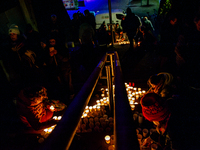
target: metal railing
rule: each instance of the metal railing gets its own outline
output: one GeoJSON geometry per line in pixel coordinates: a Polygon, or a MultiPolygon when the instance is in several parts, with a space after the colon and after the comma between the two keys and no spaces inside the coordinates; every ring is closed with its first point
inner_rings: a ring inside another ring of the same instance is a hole
{"type": "Polygon", "coordinates": [[[59,148],[59,150],[69,149],[77,129],[80,120],[85,108],[89,102],[93,92],[99,79],[102,74],[102,70],[105,65],[108,56],[110,56],[110,61],[111,65],[106,67],[106,71],[108,88],[110,97],[110,110],[112,114],[114,111],[114,128],[115,144],[116,150],[122,150],[139,149],[138,141],[136,135],[136,128],[133,122],[133,119],[131,109],[129,105],[124,83],[122,79],[122,74],[118,55],[115,51],[111,53],[107,53],[101,60],[88,79],[72,102],[68,107],[63,116],[55,128],[46,140],[41,148],[43,150],[53,150],[59,148]],[[115,87],[116,89],[115,100],[113,100],[113,91],[112,74],[114,77],[114,69],[115,71],[115,87]],[[115,57],[115,68],[113,65],[113,58],[112,60],[113,54],[115,57]],[[113,108],[114,105],[114,110],[113,108]]]}
{"type": "Polygon", "coordinates": [[[115,150],[139,150],[139,144],[137,138],[136,130],[136,126],[134,122],[132,112],[129,103],[125,86],[122,75],[121,67],[118,54],[116,52],[115,54],[115,91],[114,110],[114,128],[115,150]]]}

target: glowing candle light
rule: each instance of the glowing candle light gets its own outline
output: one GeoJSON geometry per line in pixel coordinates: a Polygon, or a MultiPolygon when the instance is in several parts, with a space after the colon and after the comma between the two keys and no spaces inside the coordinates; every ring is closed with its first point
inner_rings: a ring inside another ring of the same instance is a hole
{"type": "Polygon", "coordinates": [[[58,118],[56,119],[61,120],[62,116],[58,116],[58,118]]]}
{"type": "Polygon", "coordinates": [[[87,117],[87,114],[85,113],[84,112],[83,117],[87,117]]]}
{"type": "Polygon", "coordinates": [[[96,107],[98,106],[94,105],[93,108],[96,112],[96,107]]]}
{"type": "Polygon", "coordinates": [[[138,104],[138,102],[133,103],[136,104],[138,104]]]}
{"type": "Polygon", "coordinates": [[[132,100],[129,102],[131,106],[133,103],[134,105],[134,101],[132,100]]]}
{"type": "Polygon", "coordinates": [[[52,132],[52,131],[51,127],[49,130],[48,128],[48,133],[52,132]]]}
{"type": "Polygon", "coordinates": [[[97,104],[100,103],[100,100],[97,100],[96,102],[97,104]]]}
{"type": "Polygon", "coordinates": [[[86,113],[90,113],[89,112],[88,108],[87,110],[85,110],[86,113]]]}
{"type": "Polygon", "coordinates": [[[145,89],[144,91],[143,89],[142,93],[146,93],[145,89]]]}
{"type": "Polygon", "coordinates": [[[46,132],[49,130],[47,128],[43,130],[46,132]]]}
{"type": "Polygon", "coordinates": [[[90,113],[92,110],[92,106],[89,106],[90,113]]]}
{"type": "Polygon", "coordinates": [[[106,88],[106,91],[108,91],[108,88],[106,88]]]}
{"type": "Polygon", "coordinates": [[[90,107],[86,106],[85,109],[88,109],[90,107]]]}
{"type": "Polygon", "coordinates": [[[134,93],[137,95],[140,93],[136,92],[134,93]]]}
{"type": "Polygon", "coordinates": [[[98,106],[97,107],[97,111],[100,111],[100,108],[102,107],[98,106]]]}
{"type": "Polygon", "coordinates": [[[102,97],[106,96],[104,95],[106,94],[101,94],[102,97]]]}
{"type": "Polygon", "coordinates": [[[56,120],[57,120],[57,116],[54,116],[53,119],[56,120]]]}
{"type": "Polygon", "coordinates": [[[53,105],[51,105],[50,108],[50,110],[54,111],[55,109],[53,105]]]}
{"type": "Polygon", "coordinates": [[[138,89],[136,87],[132,89],[136,91],[138,89]]]}
{"type": "Polygon", "coordinates": [[[105,138],[106,143],[109,144],[110,142],[110,136],[108,135],[106,135],[105,138]]]}
{"type": "Polygon", "coordinates": [[[141,91],[141,88],[138,88],[138,91],[141,91]]]}

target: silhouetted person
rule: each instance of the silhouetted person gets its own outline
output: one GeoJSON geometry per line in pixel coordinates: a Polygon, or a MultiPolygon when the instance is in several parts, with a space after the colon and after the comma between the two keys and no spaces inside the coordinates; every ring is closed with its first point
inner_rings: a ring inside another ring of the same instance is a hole
{"type": "Polygon", "coordinates": [[[123,32],[126,32],[128,36],[128,38],[130,42],[130,49],[133,49],[133,40],[135,36],[137,33],[138,29],[140,25],[140,22],[137,16],[135,16],[134,12],[133,14],[130,8],[127,8],[127,14],[124,21],[123,19],[121,24],[123,29],[123,32]]]}

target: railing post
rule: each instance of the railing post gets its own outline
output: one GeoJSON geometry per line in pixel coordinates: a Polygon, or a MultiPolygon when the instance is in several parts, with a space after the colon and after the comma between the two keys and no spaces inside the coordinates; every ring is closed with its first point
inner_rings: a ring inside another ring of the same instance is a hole
{"type": "Polygon", "coordinates": [[[109,95],[109,111],[111,114],[109,115],[113,116],[113,95],[112,84],[112,80],[110,70],[110,66],[105,66],[106,68],[107,82],[108,91],[109,95]]]}
{"type": "Polygon", "coordinates": [[[109,54],[110,56],[111,68],[112,78],[114,76],[114,72],[113,63],[113,54],[109,54]]]}

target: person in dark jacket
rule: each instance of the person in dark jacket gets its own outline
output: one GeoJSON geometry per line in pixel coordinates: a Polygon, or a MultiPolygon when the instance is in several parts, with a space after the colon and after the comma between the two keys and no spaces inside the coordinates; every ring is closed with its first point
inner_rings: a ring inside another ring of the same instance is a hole
{"type": "Polygon", "coordinates": [[[199,149],[199,145],[198,142],[200,138],[198,136],[200,131],[195,129],[200,125],[200,120],[198,116],[200,114],[197,111],[200,104],[197,99],[192,96],[191,105],[192,106],[188,106],[188,103],[190,99],[187,94],[185,95],[180,95],[182,96],[175,95],[170,98],[166,99],[167,98],[161,98],[158,94],[154,93],[146,93],[141,99],[140,104],[141,102],[143,116],[148,120],[152,122],[156,125],[157,132],[156,132],[148,137],[150,138],[165,150],[184,150],[191,149],[195,150],[199,149]]]}

